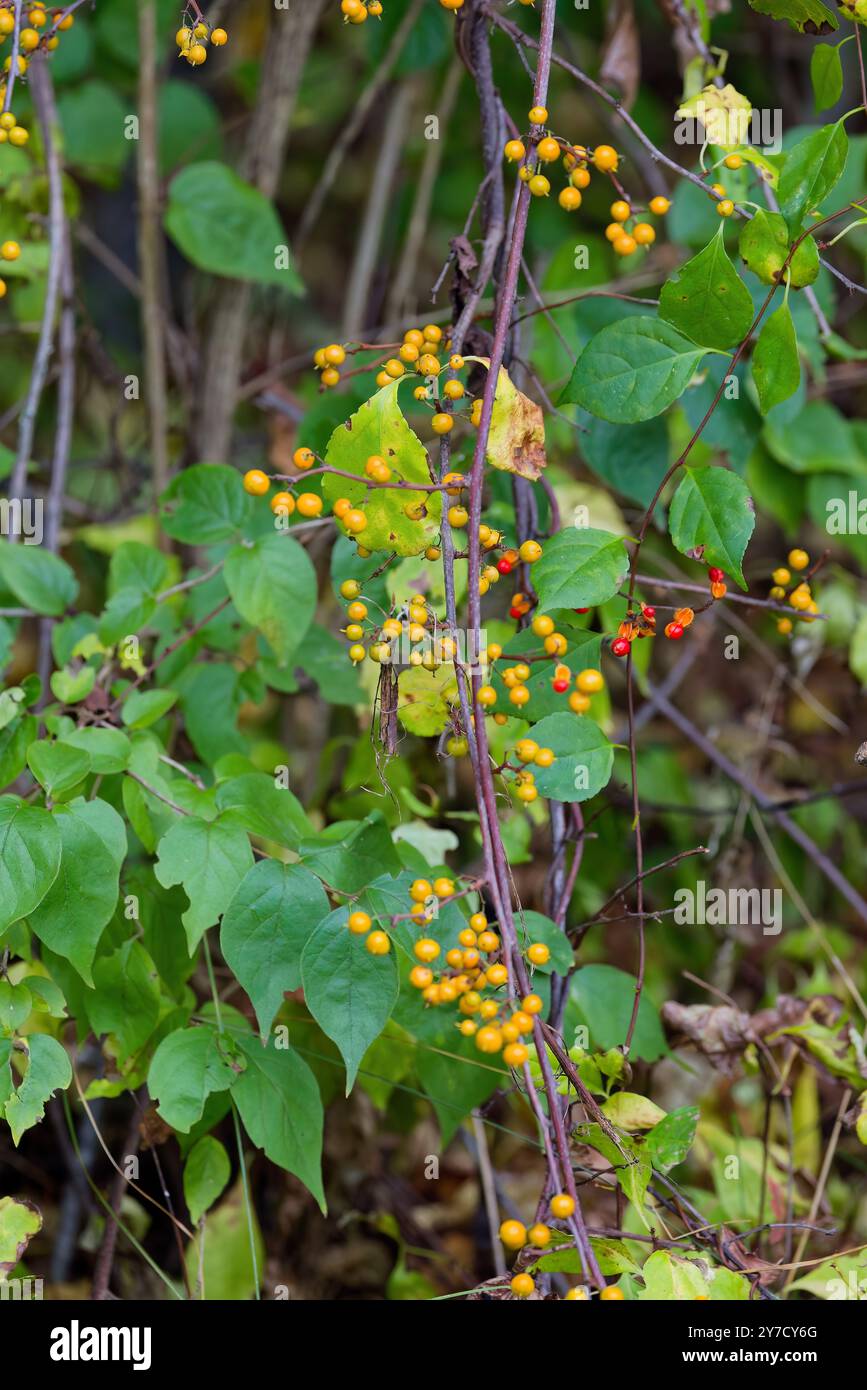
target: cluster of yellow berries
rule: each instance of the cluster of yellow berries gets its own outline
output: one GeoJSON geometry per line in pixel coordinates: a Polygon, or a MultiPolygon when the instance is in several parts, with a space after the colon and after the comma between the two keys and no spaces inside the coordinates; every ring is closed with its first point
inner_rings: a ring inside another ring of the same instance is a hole
{"type": "MultiPolygon", "coordinates": [[[[591,150],[581,146],[574,146],[547,131],[548,112],[545,107],[537,106],[530,109],[528,117],[532,126],[545,128],[546,132],[536,142],[532,162],[526,162],[527,146],[523,139],[513,138],[506,142],[503,153],[507,160],[519,164],[519,178],[527,184],[531,195],[545,198],[551,193],[551,182],[542,169],[561,160],[568,177],[558,196],[559,205],[566,211],[577,211],[582,205],[584,192],[592,181],[589,165],[593,166],[597,172],[614,176],[618,170],[620,156],[613,147],[602,143],[591,150]]],[[[651,245],[656,240],[656,229],[647,221],[633,221],[633,208],[625,199],[620,198],[611,205],[610,213],[612,221],[605,233],[616,252],[624,256],[632,254],[638,247],[651,245]]],[[[657,196],[649,203],[649,211],[656,216],[663,216],[669,211],[670,203],[666,197],[657,196]]]]}
{"type": "MultiPolygon", "coordinates": [[[[787,602],[789,606],[796,610],[801,621],[812,622],[819,611],[818,605],[812,594],[811,586],[805,579],[793,584],[792,571],[801,572],[809,568],[810,562],[810,555],[802,549],[793,549],[787,556],[788,565],[777,567],[772,576],[773,584],[769,591],[769,598],[779,602],[787,602]]],[[[780,617],[777,622],[777,630],[785,637],[793,632],[793,621],[787,617],[780,617]]]]}
{"type": "MultiPolygon", "coordinates": [[[[499,1229],[500,1240],[507,1249],[518,1252],[528,1247],[545,1250],[551,1242],[552,1229],[544,1222],[536,1222],[529,1229],[518,1219],[509,1219],[502,1222],[499,1229]]],[[[560,1192],[550,1198],[549,1207],[552,1218],[561,1221],[567,1221],[575,1214],[576,1204],[571,1195],[560,1192]]],[[[518,1298],[526,1298],[532,1295],[535,1289],[535,1282],[531,1275],[524,1271],[514,1275],[510,1282],[511,1293],[518,1298]]],[[[625,1297],[622,1290],[614,1284],[600,1291],[600,1299],[608,1301],[622,1301],[625,1297]]],[[[582,1285],[568,1289],[563,1301],[584,1301],[588,1299],[588,1292],[582,1285]]]]}
{"type": "Polygon", "coordinates": [[[347,924],[349,930],[356,935],[361,935],[365,937],[365,946],[368,952],[373,955],[385,955],[389,953],[391,948],[390,938],[386,932],[380,929],[373,929],[373,923],[369,914],[361,909],[349,913],[347,924]]]}
{"type": "MultiPolygon", "coordinates": [[[[74,15],[68,15],[61,19],[63,12],[60,8],[50,10],[43,4],[35,3],[24,7],[21,17],[21,25],[18,35],[18,60],[16,66],[16,74],[21,77],[26,73],[29,63],[29,56],[42,45],[47,51],[54,51],[59,45],[58,32],[69,30],[74,22],[74,15]],[[50,13],[52,20],[51,27],[46,34],[39,33],[47,26],[50,13]]],[[[11,4],[6,4],[0,11],[0,46],[15,33],[15,15],[11,4]]],[[[11,55],[3,61],[3,71],[7,73],[12,69],[11,55]]],[[[0,85],[0,103],[5,99],[5,86],[0,85]]]]}
{"type": "Polygon", "coordinates": [[[347,23],[362,24],[370,17],[380,18],[383,13],[383,6],[379,0],[357,0],[341,0],[341,10],[347,23]]]}
{"type": "Polygon", "coordinates": [[[178,56],[185,59],[192,66],[201,66],[208,58],[208,44],[217,47],[223,47],[228,41],[228,33],[223,27],[211,28],[203,20],[193,25],[184,25],[175,33],[175,40],[179,51],[178,56]]]}
{"type": "MultiPolygon", "coordinates": [[[[0,244],[0,260],[12,262],[18,259],[21,253],[20,244],[13,240],[8,240],[0,244]]],[[[7,294],[7,285],[5,280],[0,277],[0,300],[7,294]]]]}
{"type": "MultiPolygon", "coordinates": [[[[287,518],[297,510],[300,516],[310,519],[319,517],[323,509],[323,498],[316,493],[304,492],[296,497],[291,491],[280,490],[270,500],[270,508],[277,518],[287,518]]],[[[252,496],[263,497],[271,490],[271,480],[265,472],[259,469],[250,469],[243,476],[243,486],[246,492],[252,496]]],[[[293,457],[295,465],[301,470],[309,469],[315,461],[315,456],[310,449],[297,449],[293,457]]]]}
{"type": "MultiPolygon", "coordinates": [[[[496,956],[500,953],[500,937],[491,929],[484,911],[471,914],[467,926],[459,932],[458,945],[445,952],[444,964],[437,975],[434,967],[442,952],[442,944],[431,935],[420,937],[412,947],[418,963],[410,971],[410,984],[420,991],[425,1002],[435,1007],[455,1002],[463,1018],[456,1024],[462,1036],[473,1037],[478,1050],[487,1054],[501,1053],[508,1067],[520,1067],[528,1060],[529,1051],[523,1038],[533,1032],[533,1018],[544,1008],[541,996],[531,993],[524,997],[519,1008],[510,1010],[504,1001],[482,995],[486,989],[500,990],[508,981],[508,969],[502,961],[482,958],[496,956]]],[[[455,883],[446,877],[432,881],[416,879],[409,889],[412,922],[426,928],[435,919],[439,903],[450,899],[455,892],[455,883]]],[[[533,965],[544,965],[549,959],[549,947],[538,941],[527,948],[527,958],[533,965]]]]}
{"type": "Polygon", "coordinates": [[[29,139],[29,133],[27,129],[19,124],[14,114],[10,110],[0,114],[0,144],[8,142],[14,146],[21,147],[25,145],[29,139]]]}

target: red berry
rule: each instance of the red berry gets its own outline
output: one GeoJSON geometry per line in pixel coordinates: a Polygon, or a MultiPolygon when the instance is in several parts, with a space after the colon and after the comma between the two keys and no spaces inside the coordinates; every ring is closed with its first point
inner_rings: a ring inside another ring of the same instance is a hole
{"type": "Polygon", "coordinates": [[[618,657],[626,656],[630,650],[630,643],[624,638],[617,638],[612,642],[611,647],[612,654],[618,657]]]}
{"type": "Polygon", "coordinates": [[[509,611],[509,616],[515,620],[519,620],[522,616],[522,609],[515,607],[511,607],[509,611]]]}
{"type": "Polygon", "coordinates": [[[655,607],[649,606],[645,606],[643,609],[644,616],[649,620],[654,620],[656,615],[655,607]]]}
{"type": "Polygon", "coordinates": [[[576,608],[572,610],[579,614],[584,614],[589,612],[589,608],[576,608]]]}
{"type": "Polygon", "coordinates": [[[724,571],[717,567],[711,567],[708,572],[710,581],[713,582],[722,582],[725,577],[724,571]]]}
{"type": "Polygon", "coordinates": [[[668,625],[666,631],[668,637],[673,640],[678,640],[683,636],[684,630],[683,626],[679,623],[673,622],[668,625]]]}
{"type": "Polygon", "coordinates": [[[510,561],[504,557],[499,560],[497,564],[497,568],[500,574],[505,576],[511,573],[513,567],[510,561]]]}
{"type": "Polygon", "coordinates": [[[565,679],[556,679],[552,682],[553,690],[558,693],[564,693],[569,687],[570,682],[565,679]]]}

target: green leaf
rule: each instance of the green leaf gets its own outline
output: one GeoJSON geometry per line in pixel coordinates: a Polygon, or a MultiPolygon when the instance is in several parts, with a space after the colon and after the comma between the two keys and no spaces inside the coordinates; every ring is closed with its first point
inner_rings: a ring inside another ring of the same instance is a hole
{"type": "MultiPolygon", "coordinates": [[[[789,255],[790,240],[786,222],[782,215],[759,209],[751,220],[744,225],[739,238],[739,253],[747,267],[763,284],[770,285],[780,282],[782,269],[789,255]]],[[[812,236],[805,238],[794,253],[785,273],[793,288],[803,288],[816,280],[820,266],[818,248],[812,236]]]]}
{"type": "Polygon", "coordinates": [[[647,1189],[652,1176],[652,1168],[644,1150],[636,1142],[623,1132],[619,1133],[617,1144],[596,1123],[579,1127],[576,1137],[601,1154],[613,1168],[615,1177],[624,1194],[633,1205],[644,1226],[649,1229],[645,1205],[647,1189]]]}
{"type": "Polygon", "coordinates": [[[645,1147],[654,1169],[659,1172],[666,1173],[679,1164],[687,1157],[695,1136],[700,1114],[698,1107],[681,1107],[672,1111],[656,1124],[647,1136],[645,1147]]]}
{"type": "Polygon", "coordinates": [[[222,817],[208,823],[188,816],[176,822],[162,838],[157,847],[158,860],[153,870],[164,888],[181,883],[191,905],[182,916],[190,952],[194,950],[206,930],[214,925],[228,906],[244,876],[254,861],[246,832],[222,817]]]}
{"type": "Polygon", "coordinates": [[[628,558],[622,538],[606,531],[591,528],[569,527],[558,532],[544,544],[542,556],[533,567],[533,583],[539,599],[539,612],[546,612],[555,608],[593,607],[605,602],[618,592],[628,572],[628,558]]]}
{"type": "Polygon", "coordinates": [[[752,368],[761,410],[765,414],[775,406],[786,400],[797,390],[800,383],[801,371],[796,332],[789,305],[785,302],[766,321],[759,335],[752,357],[752,368]]]}
{"type": "Polygon", "coordinates": [[[842,177],[848,156],[849,142],[842,121],[819,128],[800,141],[788,152],[778,186],[780,210],[793,236],[797,236],[811,213],[821,205],[842,177]]]}
{"type": "Polygon", "coordinates": [[[190,165],[174,178],[169,185],[169,202],[164,218],[165,229],[187,259],[199,269],[227,278],[277,286],[292,294],[301,293],[302,284],[288,251],[288,236],[271,202],[258,190],[238,177],[227,165],[216,161],[203,161],[190,165]]]}
{"type": "Polygon", "coordinates": [[[0,1028],[7,1033],[14,1033],[21,1027],[30,1015],[33,1005],[32,997],[29,990],[25,984],[12,984],[6,979],[0,979],[0,1028]]]}
{"type": "Polygon", "coordinates": [[[843,86],[843,73],[839,45],[819,44],[814,47],[811,55],[810,74],[815,98],[816,110],[820,111],[835,106],[842,94],[843,86]]]}
{"type": "Polygon", "coordinates": [[[658,1301],[690,1301],[707,1297],[707,1283],[698,1266],[692,1261],[674,1256],[669,1251],[659,1250],[650,1255],[642,1269],[645,1287],[638,1296],[643,1299],[658,1301]]]}
{"type": "Polygon", "coordinates": [[[319,1091],[311,1069],[291,1048],[279,1048],[272,1042],[265,1048],[253,1037],[241,1037],[238,1044],[248,1064],[235,1083],[232,1094],[250,1139],[275,1163],[299,1178],[315,1198],[324,1214],[326,1210],[321,1174],[323,1111],[319,1091]]]}
{"type": "Polygon", "coordinates": [[[121,1060],[139,1052],[151,1036],[160,1017],[161,997],[154,963],[139,941],[131,939],[110,955],[101,955],[93,965],[94,998],[88,1001],[88,1011],[95,1034],[107,1034],[118,1041],[121,1060]]]}
{"type": "Polygon", "coordinates": [[[749,0],[751,7],[759,13],[778,20],[786,20],[791,28],[801,33],[818,34],[831,32],[839,27],[839,22],[835,13],[819,0],[749,0]]]}
{"type": "Polygon", "coordinates": [[[87,801],[77,800],[52,814],[62,849],[59,872],[39,905],[28,914],[29,925],[38,938],[55,953],[69,960],[88,985],[93,983],[91,969],[99,940],[117,905],[119,890],[119,874],[128,850],[125,823],[111,805],[99,798],[87,801]]]}
{"type": "Polygon", "coordinates": [[[330,911],[328,899],[318,879],[303,866],[283,864],[275,860],[262,860],[253,866],[245,876],[223,916],[220,937],[223,955],[253,1004],[263,1041],[268,1033],[284,994],[300,987],[302,952],[315,928],[330,911]]]}
{"type": "Polygon", "coordinates": [[[3,795],[0,799],[0,935],[12,923],[31,913],[43,899],[57,876],[61,859],[61,838],[55,819],[50,812],[38,807],[30,806],[16,797],[3,795]]]}
{"type": "Polygon", "coordinates": [[[44,1104],[58,1090],[68,1087],[72,1079],[72,1068],[65,1050],[57,1040],[47,1034],[35,1033],[25,1039],[29,1057],[27,1069],[23,1079],[5,1104],[5,1117],[12,1133],[13,1143],[17,1146],[23,1133],[44,1117],[44,1104]]]}
{"type": "Polygon", "coordinates": [[[659,308],[660,316],[693,341],[709,348],[724,349],[742,341],[748,333],[754,317],[752,298],[727,254],[724,241],[723,223],[706,247],[672,274],[662,287],[659,308]]]}
{"type": "Polygon", "coordinates": [[[73,603],[78,593],[78,583],[73,572],[66,562],[39,546],[22,543],[14,545],[3,539],[0,543],[0,585],[14,595],[22,604],[39,614],[58,617],[73,603]]]}
{"type": "Polygon", "coordinates": [[[37,735],[39,726],[35,717],[28,715],[0,731],[0,786],[7,786],[14,782],[26,765],[27,750],[37,735]]]}
{"type": "Polygon", "coordinates": [[[626,1091],[619,1091],[607,1099],[602,1106],[603,1112],[613,1125],[628,1132],[638,1132],[644,1130],[651,1130],[666,1117],[666,1112],[645,1096],[626,1091]]]}
{"type": "Polygon", "coordinates": [[[429,737],[441,733],[449,722],[451,711],[458,699],[457,682],[453,663],[445,663],[435,671],[429,671],[421,667],[409,667],[401,671],[398,677],[397,706],[397,716],[401,724],[411,733],[421,737],[429,737]]]}
{"type": "Polygon", "coordinates": [[[654,417],[671,405],[684,392],[705,351],[679,333],[664,320],[641,315],[617,321],[605,327],[590,340],[576,363],[571,379],[562,396],[562,403],[576,403],[594,415],[616,423],[632,424],[654,417]]]}
{"type": "Polygon", "coordinates": [[[185,1162],[183,1174],[183,1190],[191,1220],[195,1225],[222,1193],[230,1179],[231,1167],[227,1152],[222,1143],[211,1135],[204,1135],[192,1148],[185,1162]]]}
{"type": "Polygon", "coordinates": [[[315,839],[303,841],[299,851],[303,860],[328,886],[345,893],[357,893],[382,874],[398,874],[401,869],[401,861],[394,847],[388,827],[381,812],[374,811],[361,822],[336,822],[315,839]]]}
{"type": "Polygon", "coordinates": [[[130,157],[131,143],[125,136],[125,125],[128,118],[126,106],[114,87],[90,75],[87,82],[61,94],[57,103],[63,134],[64,157],[67,164],[80,168],[97,180],[114,180],[130,157]]]}
{"type": "Polygon", "coordinates": [[[849,420],[826,400],[812,400],[792,419],[779,421],[769,420],[764,429],[764,440],[770,452],[777,461],[796,473],[849,473],[863,477],[867,474],[867,465],[849,420]]]}
{"type": "Polygon", "coordinates": [[[64,734],[63,743],[81,749],[90,757],[92,773],[103,775],[124,771],[129,760],[131,750],[130,739],[121,730],[83,727],[64,734]]]}
{"type": "Polygon", "coordinates": [[[674,545],[683,555],[699,551],[706,564],[719,567],[735,578],[742,589],[747,587],[741,568],[744,554],[755,525],[755,510],[746,484],[735,474],[721,467],[685,467],[683,478],[672,500],[669,516],[669,528],[674,545]]]}
{"type": "Polygon", "coordinates": [[[254,513],[253,499],[243,489],[241,475],[234,469],[220,464],[197,464],[177,474],[160,498],[162,526],[167,535],[188,545],[207,545],[234,538],[251,523],[254,513]]]}
{"type": "Polygon", "coordinates": [[[364,938],[348,930],[349,909],[344,907],[336,910],[319,923],[304,948],[301,965],[305,1002],[322,1029],[338,1045],[346,1065],[346,1094],[352,1089],[359,1065],[367,1049],[384,1028],[398,995],[398,979],[393,953],[375,957],[366,948],[364,938]]]}
{"type": "Polygon", "coordinates": [[[51,690],[56,699],[63,704],[70,705],[83,701],[95,686],[96,672],[92,666],[84,665],[75,670],[68,667],[52,672],[49,681],[51,690]]]}
{"type": "Polygon", "coordinates": [[[488,1099],[496,1088],[507,1083],[509,1076],[498,1057],[480,1054],[473,1044],[473,1040],[460,1037],[455,1030],[444,1030],[442,1034],[420,1042],[416,1056],[416,1070],[420,1081],[437,1115],[443,1149],[447,1146],[462,1123],[470,1113],[488,1099]]]}
{"type": "Polygon", "coordinates": [[[287,666],[311,622],[315,611],[317,592],[315,571],[305,550],[289,536],[274,533],[260,539],[251,545],[239,545],[232,549],[226,559],[225,574],[227,586],[238,611],[245,620],[260,630],[272,649],[278,665],[287,666]]]}
{"type": "Polygon", "coordinates": [[[186,1134],[201,1117],[206,1101],[212,1093],[226,1091],[236,1082],[237,1073],[232,1068],[221,1051],[216,1031],[210,1025],[175,1030],[168,1034],[156,1048],[148,1073],[148,1088],[164,1121],[174,1129],[186,1134]]]}
{"type": "Polygon", "coordinates": [[[146,728],[156,722],[173,707],[178,698],[177,692],[169,689],[156,689],[147,691],[133,690],[125,699],[121,708],[122,721],[128,727],[135,729],[146,728]]]}
{"type": "Polygon", "coordinates": [[[597,794],[609,782],[613,761],[613,747],[593,719],[571,713],[563,712],[546,716],[534,726],[533,737],[540,747],[552,748],[556,760],[549,768],[536,768],[536,785],[540,795],[564,802],[581,802],[597,794]]]}
{"type": "Polygon", "coordinates": [[[358,483],[329,473],[323,476],[322,489],[326,502],[333,503],[338,497],[347,497],[354,505],[362,505],[368,524],[359,538],[366,549],[393,551],[400,555],[415,555],[432,543],[439,533],[443,499],[439,492],[419,492],[379,488],[368,491],[368,481],[364,476],[365,463],[371,455],[382,456],[392,470],[394,479],[427,484],[431,482],[426,450],[406,421],[398,403],[399,381],[395,381],[377,392],[331,435],[324,459],[329,466],[360,476],[358,483]],[[424,514],[418,520],[406,516],[406,507],[424,508],[424,514]]]}
{"type": "Polygon", "coordinates": [[[170,79],[159,86],[159,167],[161,175],[166,176],[192,159],[219,158],[222,143],[219,111],[213,100],[199,86],[188,81],[170,79]]]}
{"type": "Polygon", "coordinates": [[[27,1199],[3,1195],[0,1199],[0,1276],[8,1275],[23,1258],[31,1238],[42,1229],[42,1217],[37,1207],[27,1199]]]}
{"type": "MultiPolygon", "coordinates": [[[[609,965],[595,964],[584,966],[575,972],[570,982],[570,997],[590,1031],[590,1050],[601,1051],[622,1045],[625,1040],[634,1003],[636,981],[634,976],[609,965]]],[[[630,1055],[649,1062],[656,1061],[668,1051],[659,1016],[645,989],[642,996],[630,1055]]]]}
{"type": "Polygon", "coordinates": [[[580,437],[581,452],[593,471],[618,493],[647,507],[653,498],[669,464],[669,439],[666,419],[661,417],[633,426],[615,425],[592,416],[587,432],[580,437]]]}
{"type": "Polygon", "coordinates": [[[239,1179],[223,1201],[210,1215],[206,1231],[188,1244],[185,1253],[185,1263],[190,1287],[196,1290],[201,1279],[201,1299],[223,1303],[248,1302],[255,1297],[265,1275],[267,1257],[264,1242],[254,1206],[248,1200],[243,1181],[239,1179]]]}
{"type": "Polygon", "coordinates": [[[216,804],[219,810],[233,813],[231,818],[242,825],[250,833],[292,849],[297,849],[303,837],[312,833],[313,828],[298,799],[289,789],[276,784],[274,778],[264,773],[251,772],[220,782],[216,792],[216,804]]]}
{"type": "Polygon", "coordinates": [[[47,796],[53,800],[59,800],[72,791],[88,776],[91,770],[90,756],[81,749],[60,741],[39,740],[30,745],[27,757],[28,766],[36,779],[45,790],[47,796]]]}

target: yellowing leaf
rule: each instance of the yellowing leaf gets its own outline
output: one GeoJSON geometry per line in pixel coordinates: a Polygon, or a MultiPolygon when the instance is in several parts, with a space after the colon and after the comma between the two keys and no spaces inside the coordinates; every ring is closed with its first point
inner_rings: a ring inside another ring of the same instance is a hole
{"type": "MultiPolygon", "coordinates": [[[[515,386],[505,368],[500,367],[487,444],[487,461],[496,468],[514,473],[531,481],[537,480],[546,464],[544,423],[542,409],[515,386]]],[[[479,357],[466,358],[488,367],[490,359],[479,357]]]]}
{"type": "Polygon", "coordinates": [[[693,118],[699,120],[704,127],[708,142],[721,148],[728,149],[747,143],[752,112],[752,104],[750,99],[738,92],[732,83],[718,89],[711,84],[683,104],[676,112],[678,119],[693,118]]]}
{"type": "Polygon", "coordinates": [[[450,706],[457,697],[457,687],[453,665],[444,663],[435,673],[420,667],[412,667],[402,671],[398,679],[398,718],[408,732],[421,736],[431,736],[442,732],[448,721],[450,706]]]}

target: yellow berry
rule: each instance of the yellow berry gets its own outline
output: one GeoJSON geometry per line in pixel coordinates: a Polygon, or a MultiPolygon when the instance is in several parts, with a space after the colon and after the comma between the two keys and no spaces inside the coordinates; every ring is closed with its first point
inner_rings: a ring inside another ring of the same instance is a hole
{"type": "Polygon", "coordinates": [[[550,958],[550,949],[545,943],[532,943],[527,951],[527,956],[531,963],[538,966],[546,964],[550,958]]]}
{"type": "Polygon", "coordinates": [[[601,172],[617,171],[619,159],[617,152],[610,146],[604,144],[596,147],[593,153],[592,160],[596,168],[601,172]]]}
{"type": "Polygon", "coordinates": [[[302,493],[297,499],[297,507],[299,514],[307,518],[316,518],[321,514],[323,507],[323,501],[321,497],[316,494],[310,493],[302,493]]]}
{"type": "Polygon", "coordinates": [[[808,567],[810,562],[810,558],[807,552],[801,549],[793,549],[788,556],[788,562],[792,569],[798,571],[802,571],[808,567]]]}
{"type": "Polygon", "coordinates": [[[509,1249],[517,1250],[523,1247],[527,1239],[527,1229],[519,1220],[505,1220],[499,1228],[500,1241],[509,1249]]]}
{"type": "Polygon", "coordinates": [[[601,672],[593,668],[587,668],[579,673],[576,678],[576,684],[579,691],[585,694],[592,694],[601,691],[604,687],[605,683],[601,672]]]}
{"type": "Polygon", "coordinates": [[[659,195],[650,200],[649,209],[655,216],[664,216],[668,211],[671,205],[670,200],[662,195],[659,195]]]}
{"type": "Polygon", "coordinates": [[[454,894],[455,888],[454,881],[446,877],[439,877],[433,881],[433,892],[437,898],[442,899],[448,898],[454,894]]]}
{"type": "Polygon", "coordinates": [[[526,150],[522,141],[518,139],[513,139],[506,142],[504,149],[504,156],[510,162],[516,162],[522,160],[526,154],[526,150]]]}
{"type": "Polygon", "coordinates": [[[571,1196],[565,1193],[559,1193],[551,1197],[550,1204],[550,1208],[553,1216],[564,1221],[573,1215],[575,1210],[575,1201],[571,1196]]]}
{"type": "Polygon", "coordinates": [[[502,1032],[492,1024],[487,1024],[479,1029],[475,1036],[475,1045],[481,1052],[492,1054],[500,1051],[503,1045],[502,1032]]]}
{"type": "Polygon", "coordinates": [[[548,111],[546,107],[540,105],[532,107],[528,113],[528,118],[531,124],[538,125],[543,125],[548,119],[548,111]]]}
{"type": "Polygon", "coordinates": [[[543,1223],[536,1223],[530,1229],[528,1233],[529,1242],[536,1247],[543,1247],[548,1245],[550,1241],[551,1235],[550,1229],[543,1223]]]}
{"type": "Polygon", "coordinates": [[[243,479],[243,487],[248,494],[255,496],[263,496],[270,490],[270,479],[262,470],[252,469],[245,473],[243,479]]]}
{"type": "Polygon", "coordinates": [[[610,206],[610,215],[613,220],[619,223],[626,222],[631,215],[631,209],[628,203],[624,200],[617,200],[610,206]]]}
{"type": "Polygon", "coordinates": [[[347,925],[352,933],[357,934],[364,934],[368,932],[372,925],[372,919],[366,912],[359,910],[349,914],[347,925]]]}
{"type": "Polygon", "coordinates": [[[552,162],[558,159],[560,154],[560,147],[558,141],[552,137],[548,136],[539,141],[536,150],[537,157],[544,162],[552,162]]]}
{"type": "Polygon", "coordinates": [[[543,1002],[540,996],[536,994],[528,994],[522,1001],[521,1011],[527,1015],[535,1015],[541,1012],[544,1006],[543,1002]]]}
{"type": "Polygon", "coordinates": [[[513,1294],[517,1297],[528,1297],[534,1292],[535,1286],[535,1282],[531,1275],[524,1273],[519,1273],[514,1276],[510,1286],[513,1294]]]}
{"type": "Polygon", "coordinates": [[[374,955],[384,955],[389,953],[391,948],[390,940],[388,936],[383,930],[371,931],[367,938],[365,944],[367,951],[374,955]]]}
{"type": "Polygon", "coordinates": [[[503,1051],[503,1059],[508,1066],[516,1068],[524,1065],[528,1058],[529,1054],[526,1045],[518,1041],[512,1041],[507,1044],[503,1051]]]}

